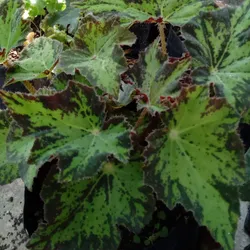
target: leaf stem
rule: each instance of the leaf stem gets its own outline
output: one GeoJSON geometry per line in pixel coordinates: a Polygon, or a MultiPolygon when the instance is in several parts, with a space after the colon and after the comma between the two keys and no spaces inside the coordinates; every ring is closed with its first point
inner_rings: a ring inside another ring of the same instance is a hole
{"type": "Polygon", "coordinates": [[[160,36],[161,42],[161,47],[163,55],[166,56],[167,54],[167,46],[165,32],[165,24],[164,22],[160,22],[159,24],[158,22],[158,28],[160,36]]]}
{"type": "Polygon", "coordinates": [[[30,92],[28,93],[35,94],[36,92],[36,90],[32,84],[28,81],[23,81],[25,88],[30,92]]]}
{"type": "Polygon", "coordinates": [[[144,118],[148,111],[146,107],[145,107],[141,113],[135,125],[135,129],[137,129],[142,123],[144,118]]]}

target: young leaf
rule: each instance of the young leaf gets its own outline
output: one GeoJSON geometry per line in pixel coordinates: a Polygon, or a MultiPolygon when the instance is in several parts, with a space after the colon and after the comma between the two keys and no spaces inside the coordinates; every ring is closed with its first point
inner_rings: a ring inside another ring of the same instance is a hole
{"type": "Polygon", "coordinates": [[[186,209],[192,209],[200,223],[206,225],[225,249],[233,249],[234,239],[234,235],[237,225],[239,213],[239,198],[236,186],[244,181],[245,174],[244,161],[244,152],[242,143],[239,137],[235,132],[239,118],[236,114],[233,108],[226,103],[225,99],[207,98],[208,88],[203,86],[194,86],[190,88],[183,89],[179,98],[179,106],[164,116],[166,127],[155,131],[148,137],[149,147],[144,151],[148,166],[145,170],[146,172],[145,182],[153,187],[161,199],[165,201],[169,207],[173,207],[176,203],[180,203],[184,205],[186,209]]]}
{"type": "Polygon", "coordinates": [[[144,21],[151,17],[157,18],[162,17],[164,21],[169,22],[173,24],[178,25],[185,23],[193,17],[197,15],[200,10],[211,10],[215,8],[214,2],[209,0],[208,1],[202,0],[142,0],[138,1],[132,0],[119,0],[115,1],[111,0],[90,0],[86,1],[78,0],[72,0],[71,3],[72,5],[80,8],[86,12],[92,12],[95,14],[110,14],[114,12],[118,13],[121,18],[122,22],[127,23],[135,22],[134,20],[140,21],[144,21]]]}
{"type": "Polygon", "coordinates": [[[75,35],[74,42],[75,45],[73,49],[65,51],[61,54],[60,61],[58,68],[68,74],[74,75],[76,69],[78,69],[81,74],[86,77],[91,84],[98,87],[108,93],[117,97],[119,89],[120,77],[120,73],[126,70],[126,62],[121,49],[118,44],[126,44],[130,45],[134,43],[135,39],[135,35],[128,30],[119,26],[119,22],[116,18],[112,18],[105,21],[103,20],[98,20],[93,17],[89,16],[87,20],[79,27],[75,35]]]}
{"type": "Polygon", "coordinates": [[[64,180],[74,180],[93,175],[99,167],[101,162],[107,158],[111,154],[121,162],[127,162],[129,156],[130,144],[130,132],[122,117],[114,117],[107,121],[104,118],[104,104],[99,99],[92,88],[74,82],[70,82],[66,90],[51,96],[36,96],[0,91],[0,95],[12,113],[13,117],[24,130],[23,136],[34,136],[36,139],[28,163],[41,166],[45,162],[52,156],[60,156],[59,166],[62,170],[61,177],[64,180]]]}
{"type": "Polygon", "coordinates": [[[177,61],[173,63],[168,62],[166,57],[162,56],[161,50],[159,48],[159,39],[156,39],[152,45],[144,52],[141,53],[139,61],[136,63],[132,69],[127,72],[134,80],[137,87],[143,93],[147,95],[148,99],[148,103],[139,102],[139,109],[146,107],[152,112],[156,111],[160,111],[164,110],[160,103],[160,97],[162,96],[173,95],[180,90],[179,82],[178,81],[186,70],[190,67],[190,58],[187,58],[181,61],[177,61]]]}
{"type": "Polygon", "coordinates": [[[250,4],[250,0],[246,0],[243,5],[235,9],[227,8],[216,12],[202,13],[199,16],[183,27],[184,36],[186,40],[185,43],[194,60],[194,64],[195,70],[193,74],[194,81],[199,84],[209,83],[214,82],[218,92],[218,93],[226,97],[226,99],[240,111],[245,107],[250,105],[250,98],[248,93],[250,92],[250,31],[250,14],[249,10],[250,4]]]}
{"type": "Polygon", "coordinates": [[[31,43],[23,50],[19,59],[15,61],[14,68],[7,72],[6,85],[16,82],[20,81],[37,79],[47,77],[49,73],[48,71],[51,69],[58,59],[60,53],[61,53],[63,46],[60,42],[44,37],[39,37],[31,43]]]}
{"type": "Polygon", "coordinates": [[[0,59],[0,63],[3,63],[7,58],[8,54],[12,48],[14,48],[20,45],[25,41],[25,38],[29,30],[29,27],[27,23],[22,21],[23,8],[21,6],[23,1],[19,0],[2,0],[0,3],[0,59]]]}
{"type": "Polygon", "coordinates": [[[3,185],[9,183],[18,178],[19,178],[19,174],[17,165],[10,163],[7,158],[6,146],[7,142],[8,132],[9,134],[10,116],[9,118],[6,111],[4,111],[0,110],[0,161],[0,185],[3,185]]]}
{"type": "Polygon", "coordinates": [[[116,250],[119,244],[121,237],[117,225],[125,225],[131,230],[138,232],[150,221],[155,204],[151,188],[143,185],[143,174],[141,166],[141,159],[136,159],[126,164],[111,162],[103,162],[101,171],[91,179],[87,179],[76,182],[65,183],[59,184],[54,173],[50,173],[45,183],[41,194],[45,203],[46,219],[48,224],[42,224],[34,234],[28,244],[28,248],[44,250],[47,249],[71,249],[80,250],[84,249],[95,250],[97,249],[102,250],[107,249],[116,250]]]}

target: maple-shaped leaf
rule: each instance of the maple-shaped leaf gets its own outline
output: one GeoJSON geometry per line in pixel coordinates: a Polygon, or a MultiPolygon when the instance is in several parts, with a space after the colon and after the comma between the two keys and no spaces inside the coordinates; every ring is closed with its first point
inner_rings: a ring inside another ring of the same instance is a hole
{"type": "Polygon", "coordinates": [[[74,75],[76,69],[94,86],[96,86],[108,93],[117,97],[119,90],[120,78],[120,74],[127,69],[127,65],[123,55],[123,51],[118,44],[123,44],[130,45],[134,43],[135,39],[135,35],[125,28],[120,27],[118,19],[114,17],[106,20],[102,19],[99,20],[89,15],[78,29],[74,38],[74,48],[65,51],[61,54],[60,61],[58,68],[68,74],[74,75]]]}
{"type": "Polygon", "coordinates": [[[6,85],[16,82],[21,81],[43,78],[47,77],[50,72],[49,72],[53,67],[57,61],[60,54],[63,48],[63,46],[59,41],[55,40],[45,37],[39,37],[31,43],[22,51],[19,59],[15,61],[14,66],[7,72],[6,79],[6,85]]]}
{"type": "Polygon", "coordinates": [[[167,57],[163,56],[160,48],[159,47],[159,39],[156,39],[153,44],[148,47],[145,52],[141,52],[140,57],[138,61],[128,73],[132,78],[135,83],[137,88],[139,88],[141,92],[147,95],[148,100],[147,104],[139,101],[138,109],[145,108],[145,107],[152,112],[157,111],[162,111],[166,109],[160,104],[160,97],[162,96],[175,95],[180,90],[180,86],[179,81],[184,72],[189,68],[190,64],[190,58],[183,58],[183,60],[177,61],[171,64],[167,59],[167,57]]]}
{"type": "Polygon", "coordinates": [[[105,122],[104,104],[99,99],[95,92],[92,88],[71,81],[66,89],[51,96],[33,96],[25,94],[15,93],[0,91],[0,95],[11,112],[13,117],[23,129],[23,136],[34,136],[36,138],[28,163],[41,166],[44,163],[52,156],[60,156],[59,166],[62,170],[61,177],[64,180],[75,180],[87,176],[91,176],[96,172],[99,167],[101,162],[107,158],[107,156],[112,155],[122,162],[127,162],[129,155],[130,147],[130,133],[127,123],[125,123],[123,117],[114,117],[105,122]]]}
{"type": "Polygon", "coordinates": [[[237,190],[237,185],[243,183],[245,178],[244,157],[244,152],[242,143],[238,135],[235,130],[238,124],[239,118],[234,109],[222,98],[207,98],[208,88],[205,86],[194,86],[192,87],[183,89],[178,99],[179,105],[172,112],[168,112],[162,117],[166,127],[161,129],[156,130],[147,138],[149,145],[144,153],[147,163],[145,178],[146,184],[151,185],[157,193],[160,199],[164,200],[169,207],[173,207],[177,203],[183,204],[185,208],[193,210],[196,217],[200,223],[207,226],[212,232],[215,237],[222,245],[226,249],[233,249],[235,231],[237,227],[237,223],[239,215],[239,198],[237,190]]]}
{"type": "Polygon", "coordinates": [[[29,249],[38,249],[42,250],[49,249],[53,250],[58,249],[71,249],[80,250],[84,249],[93,250],[104,250],[108,249],[112,250],[116,250],[120,242],[121,236],[117,226],[124,225],[134,232],[138,232],[150,221],[154,208],[155,204],[151,189],[143,184],[143,172],[141,166],[142,158],[138,157],[125,164],[114,162],[106,162],[102,164],[101,169],[97,175],[90,179],[81,180],[77,182],[63,183],[58,183],[55,171],[53,169],[44,184],[41,195],[45,203],[45,218],[48,223],[40,225],[38,229],[33,235],[27,246],[29,249]]]}
{"type": "Polygon", "coordinates": [[[18,178],[19,178],[18,166],[7,160],[7,140],[11,118],[8,116],[7,111],[4,111],[0,110],[0,185],[3,185],[9,183],[18,178]]]}
{"type": "Polygon", "coordinates": [[[0,59],[0,63],[3,63],[7,58],[8,54],[12,48],[14,48],[21,45],[25,40],[25,38],[29,31],[29,27],[27,23],[22,21],[22,15],[24,11],[22,7],[22,1],[18,0],[2,0],[0,3],[0,59]]]}
{"type": "Polygon", "coordinates": [[[201,10],[213,10],[215,7],[214,1],[206,0],[139,0],[119,0],[115,1],[109,0],[90,0],[86,1],[76,0],[71,1],[72,6],[75,6],[80,8],[86,12],[92,12],[95,14],[107,14],[118,13],[121,18],[121,21],[125,23],[131,23],[135,21],[144,21],[152,17],[157,18],[161,17],[165,21],[173,24],[178,25],[185,23],[193,17],[197,15],[201,10]]]}
{"type": "Polygon", "coordinates": [[[246,0],[240,7],[234,8],[226,8],[215,12],[207,13],[201,12],[199,16],[191,21],[183,27],[183,30],[186,41],[185,42],[187,48],[194,60],[194,67],[193,78],[196,83],[201,84],[214,82],[219,95],[225,96],[228,101],[240,111],[245,107],[250,105],[250,41],[250,14],[249,9],[250,5],[250,1],[246,0]]]}

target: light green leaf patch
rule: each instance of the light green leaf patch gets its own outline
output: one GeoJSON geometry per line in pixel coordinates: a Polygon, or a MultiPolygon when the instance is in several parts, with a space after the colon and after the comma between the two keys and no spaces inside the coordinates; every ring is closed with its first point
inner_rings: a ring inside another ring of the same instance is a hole
{"type": "Polygon", "coordinates": [[[19,170],[19,175],[22,179],[25,184],[26,187],[30,190],[32,190],[33,183],[34,179],[37,175],[38,171],[40,167],[39,165],[32,164],[28,164],[27,162],[30,156],[32,148],[34,144],[35,140],[35,136],[31,135],[25,136],[23,136],[23,129],[14,121],[11,122],[7,142],[7,157],[8,161],[17,166],[18,166],[19,170]]]}
{"type": "Polygon", "coordinates": [[[109,0],[90,0],[86,1],[76,0],[72,0],[71,3],[72,5],[80,8],[86,12],[92,12],[95,14],[111,14],[114,12],[119,14],[123,23],[131,23],[135,20],[140,21],[144,21],[151,17],[155,18],[162,17],[164,21],[169,22],[176,25],[184,24],[193,17],[196,16],[199,11],[204,10],[211,10],[215,8],[214,1],[186,0],[143,0],[139,1],[129,0],[119,0],[115,1],[109,0]]]}
{"type": "Polygon", "coordinates": [[[12,163],[8,161],[7,156],[7,140],[11,118],[8,116],[7,111],[4,111],[0,110],[0,161],[0,185],[8,184],[18,178],[19,178],[19,174],[17,165],[12,163]]]}
{"type": "Polygon", "coordinates": [[[69,50],[64,51],[61,55],[58,69],[63,71],[68,74],[74,75],[76,69],[94,86],[98,87],[104,91],[116,97],[118,96],[120,80],[120,74],[128,68],[122,50],[118,44],[130,45],[134,43],[136,36],[127,29],[120,27],[118,19],[114,17],[105,21],[102,19],[98,20],[91,16],[85,17],[87,18],[79,28],[75,35],[74,42],[74,48],[69,50]]]}
{"type": "Polygon", "coordinates": [[[25,40],[25,38],[29,30],[29,27],[27,23],[22,21],[23,8],[21,7],[22,3],[22,1],[18,0],[4,0],[0,2],[0,35],[0,63],[3,63],[7,58],[8,54],[12,48],[14,48],[22,44],[25,40]]]}
{"type": "Polygon", "coordinates": [[[125,123],[123,117],[114,117],[105,122],[104,111],[104,103],[100,102],[99,98],[95,93],[93,89],[78,83],[70,82],[67,88],[63,91],[50,96],[45,95],[37,96],[0,91],[0,95],[12,113],[13,117],[24,130],[23,136],[32,136],[36,138],[28,163],[32,166],[33,164],[40,166],[48,160],[51,156],[60,157],[59,166],[62,170],[60,179],[68,181],[75,180],[94,175],[100,165],[109,155],[113,155],[117,159],[122,162],[127,162],[129,155],[130,147],[130,133],[127,123],[125,123]]]}
{"type": "Polygon", "coordinates": [[[235,232],[239,215],[239,198],[237,190],[237,186],[244,182],[245,175],[244,160],[244,152],[242,143],[235,131],[238,124],[239,117],[235,113],[234,109],[226,103],[225,99],[219,98],[207,98],[208,88],[203,86],[194,86],[192,87],[183,89],[178,100],[178,107],[167,113],[162,117],[166,127],[154,131],[148,138],[149,146],[145,151],[145,155],[147,163],[145,178],[146,183],[152,186],[159,196],[159,198],[164,200],[169,207],[173,207],[177,203],[183,204],[185,208],[193,210],[196,217],[200,223],[207,226],[212,232],[216,239],[221,243],[225,250],[233,249],[235,232]]]}
{"type": "Polygon", "coordinates": [[[166,109],[160,104],[160,97],[169,95],[174,96],[179,93],[180,87],[179,81],[184,72],[190,67],[190,57],[173,63],[168,62],[167,57],[163,56],[160,48],[159,47],[159,39],[156,39],[152,45],[144,52],[141,53],[138,62],[127,72],[132,78],[135,83],[136,87],[140,89],[141,92],[147,95],[148,99],[148,103],[139,102],[138,109],[146,108],[145,107],[153,113],[156,111],[162,111],[166,109]]]}
{"type": "Polygon", "coordinates": [[[138,232],[150,221],[155,204],[151,188],[144,186],[143,179],[143,174],[141,166],[141,159],[134,159],[126,164],[111,162],[105,162],[100,166],[102,167],[98,174],[92,178],[74,182],[59,184],[55,173],[51,172],[46,180],[41,194],[45,203],[46,219],[49,224],[42,224],[34,234],[28,244],[28,248],[44,250],[47,249],[69,249],[80,250],[84,249],[95,250],[104,250],[108,249],[112,250],[116,250],[119,244],[121,237],[117,225],[124,225],[134,232],[138,232]]]}
{"type": "Polygon", "coordinates": [[[15,61],[13,68],[7,72],[6,81],[6,85],[16,82],[20,81],[38,79],[47,77],[49,73],[48,71],[51,69],[58,59],[59,55],[61,52],[63,47],[61,43],[55,40],[49,38],[43,37],[39,37],[27,46],[22,52],[19,59],[15,61]]]}
{"type": "Polygon", "coordinates": [[[202,13],[183,27],[186,47],[193,57],[195,70],[193,73],[193,79],[198,84],[203,84],[213,82],[217,89],[218,94],[226,97],[230,104],[234,105],[240,113],[245,107],[249,107],[250,103],[250,27],[250,14],[249,9],[250,5],[250,1],[246,0],[243,5],[234,9],[228,8],[216,12],[206,13],[202,13]]]}

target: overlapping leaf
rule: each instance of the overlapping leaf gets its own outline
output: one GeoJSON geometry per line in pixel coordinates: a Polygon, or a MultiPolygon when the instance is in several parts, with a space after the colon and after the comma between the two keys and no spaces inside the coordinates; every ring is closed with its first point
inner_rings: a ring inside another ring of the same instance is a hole
{"type": "Polygon", "coordinates": [[[69,31],[69,33],[73,34],[77,30],[79,19],[80,14],[80,10],[77,8],[69,7],[63,11],[52,13],[54,14],[48,14],[43,21],[42,26],[45,27],[52,27],[55,25],[59,25],[63,27],[69,31]]]}
{"type": "Polygon", "coordinates": [[[76,72],[76,74],[72,76],[73,75],[68,75],[63,72],[59,74],[57,74],[52,78],[51,82],[51,86],[57,90],[58,91],[64,90],[67,86],[69,81],[72,80],[84,84],[82,85],[86,85],[91,86],[89,82],[87,81],[85,77],[76,72]]]}
{"type": "Polygon", "coordinates": [[[64,180],[73,180],[80,179],[86,176],[92,176],[97,170],[102,162],[111,154],[122,162],[127,162],[130,148],[130,143],[129,132],[127,125],[122,117],[115,117],[105,122],[104,119],[104,105],[99,99],[92,88],[76,83],[70,82],[67,89],[52,96],[34,96],[1,91],[0,94],[5,103],[12,112],[12,116],[24,130],[23,136],[32,136],[36,138],[28,163],[40,166],[52,156],[60,156],[60,161],[59,166],[62,170],[61,177],[64,180]]]}
{"type": "Polygon", "coordinates": [[[19,0],[2,0],[0,3],[0,35],[0,63],[3,63],[7,58],[8,54],[12,48],[14,48],[20,45],[24,42],[26,36],[29,30],[29,28],[28,24],[23,22],[22,19],[23,9],[21,6],[23,1],[19,0]]]}
{"type": "Polygon", "coordinates": [[[139,1],[129,0],[119,0],[115,1],[109,0],[90,0],[86,1],[76,0],[72,0],[71,4],[78,7],[82,9],[86,12],[92,12],[95,14],[110,14],[114,12],[118,13],[121,18],[122,22],[127,23],[134,22],[135,20],[140,21],[144,21],[151,17],[157,18],[158,17],[162,17],[164,21],[169,22],[173,24],[182,24],[186,22],[196,15],[201,10],[211,10],[215,7],[213,1],[193,0],[143,0],[139,1]]]}
{"type": "Polygon", "coordinates": [[[111,162],[103,162],[102,169],[95,177],[76,182],[57,184],[55,174],[50,174],[44,185],[42,192],[42,196],[45,202],[46,219],[49,225],[41,225],[32,237],[28,245],[29,248],[42,250],[49,249],[53,250],[58,249],[71,249],[80,250],[84,249],[95,250],[104,250],[108,249],[112,250],[116,250],[119,244],[121,237],[117,225],[126,225],[131,231],[139,232],[150,219],[154,208],[154,201],[151,189],[143,185],[143,174],[141,166],[141,159],[135,159],[127,164],[111,162]]]}
{"type": "Polygon", "coordinates": [[[244,152],[242,143],[235,131],[238,121],[238,117],[232,107],[227,104],[225,99],[207,98],[208,89],[203,86],[195,86],[188,89],[183,89],[179,101],[179,106],[164,117],[166,126],[165,128],[157,130],[148,137],[149,145],[145,152],[148,165],[146,169],[146,183],[153,186],[159,197],[165,201],[168,206],[172,207],[177,203],[181,203],[188,209],[192,209],[200,223],[206,225],[212,232],[215,237],[222,245],[226,249],[233,249],[234,239],[234,234],[236,229],[239,212],[239,199],[236,186],[244,181],[245,174],[244,161],[244,152]]]}
{"type": "Polygon", "coordinates": [[[250,40],[250,1],[246,0],[243,5],[235,9],[227,8],[216,12],[208,13],[201,13],[199,16],[183,27],[184,35],[186,39],[185,43],[195,62],[194,65],[196,69],[193,74],[195,82],[201,84],[213,82],[216,84],[217,92],[226,97],[228,101],[236,107],[240,112],[245,107],[250,105],[250,40]]]}
{"type": "Polygon", "coordinates": [[[141,92],[147,95],[148,99],[148,103],[139,102],[139,108],[147,107],[151,111],[160,111],[165,109],[160,105],[160,97],[175,94],[180,90],[179,81],[178,81],[186,70],[190,67],[190,58],[185,59],[181,61],[177,61],[173,63],[168,62],[166,57],[162,56],[162,53],[158,46],[159,46],[159,39],[156,39],[152,45],[144,52],[142,52],[139,60],[134,66],[128,73],[134,80],[137,87],[140,88],[141,92]]]}
{"type": "Polygon", "coordinates": [[[51,69],[58,59],[60,53],[61,53],[63,46],[60,42],[49,38],[41,37],[36,39],[31,43],[23,50],[19,59],[15,63],[13,67],[7,74],[6,80],[6,84],[8,84],[20,81],[36,79],[43,78],[47,76],[49,72],[46,72],[51,69]]]}
{"type": "Polygon", "coordinates": [[[120,73],[126,70],[126,63],[124,58],[122,49],[120,48],[118,44],[124,44],[131,45],[135,40],[135,36],[128,30],[119,26],[119,22],[116,18],[112,18],[105,21],[103,20],[98,20],[93,17],[89,16],[79,28],[75,35],[74,43],[75,43],[74,48],[63,52],[60,59],[59,69],[60,69],[68,74],[74,74],[77,68],[81,74],[86,77],[91,84],[98,87],[104,91],[115,96],[118,95],[120,79],[120,73]]]}
{"type": "Polygon", "coordinates": [[[9,118],[6,111],[4,111],[0,110],[0,185],[3,185],[11,182],[20,176],[19,175],[19,174],[17,165],[13,164],[9,161],[8,162],[6,148],[7,150],[7,139],[9,131],[10,121],[10,116],[9,118]]]}

